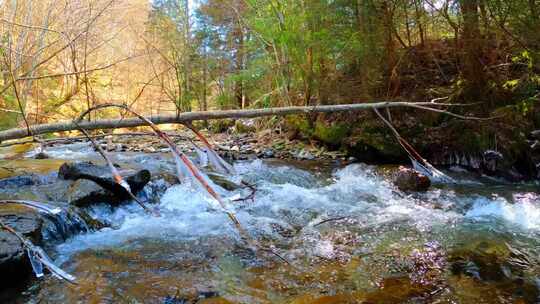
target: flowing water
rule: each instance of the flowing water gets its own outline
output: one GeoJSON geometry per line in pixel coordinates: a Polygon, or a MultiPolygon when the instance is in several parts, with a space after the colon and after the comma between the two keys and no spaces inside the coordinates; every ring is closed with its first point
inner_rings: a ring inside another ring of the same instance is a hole
{"type": "MultiPolygon", "coordinates": [[[[246,246],[220,206],[200,189],[189,184],[166,186],[159,179],[147,187],[142,197],[157,196],[161,217],[157,218],[144,213],[136,204],[128,204],[114,210],[101,203],[87,211],[93,218],[110,223],[111,227],[78,234],[47,249],[62,268],[78,277],[78,285],[71,285],[51,277],[34,281],[12,300],[18,303],[540,303],[540,197],[537,184],[506,184],[500,181],[476,177],[464,172],[450,172],[459,184],[436,187],[425,193],[402,193],[391,184],[387,167],[377,167],[360,164],[339,165],[252,160],[233,164],[243,180],[258,185],[254,201],[229,202],[228,208],[235,213],[246,230],[260,244],[273,249],[274,254],[264,251],[253,251],[246,246]]],[[[173,170],[173,160],[160,154],[123,154],[114,155],[116,161],[138,168],[146,167],[154,172],[173,170]]],[[[63,147],[50,153],[57,158],[68,159],[92,158],[94,154],[80,147],[69,149],[63,147]]],[[[13,190],[3,189],[0,196],[7,197],[23,192],[33,198],[44,190],[34,185],[29,188],[13,190]]],[[[221,195],[235,197],[241,193],[220,188],[221,195]]],[[[49,162],[58,160],[27,160],[27,162],[49,162]]]]}

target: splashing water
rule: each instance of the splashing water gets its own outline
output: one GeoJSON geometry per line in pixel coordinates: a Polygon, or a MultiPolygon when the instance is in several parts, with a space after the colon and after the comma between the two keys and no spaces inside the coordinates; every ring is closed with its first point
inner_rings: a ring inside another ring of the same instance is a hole
{"type": "MultiPolygon", "coordinates": [[[[50,303],[83,302],[141,302],[160,303],[167,297],[177,295],[187,301],[211,295],[219,303],[360,303],[403,303],[408,301],[477,303],[481,298],[484,304],[518,300],[534,304],[539,294],[540,263],[532,258],[540,253],[540,203],[536,194],[528,188],[494,184],[481,180],[433,189],[426,193],[409,194],[398,191],[377,167],[357,164],[335,169],[303,169],[286,163],[255,161],[235,163],[235,170],[245,181],[258,185],[255,202],[227,202],[227,208],[234,212],[249,234],[260,242],[274,248],[293,265],[288,265],[274,257],[262,256],[244,248],[236,231],[217,203],[198,187],[186,183],[169,187],[161,197],[159,207],[162,216],[158,218],[147,215],[132,203],[112,211],[107,205],[97,205],[88,210],[92,217],[110,222],[113,227],[78,235],[56,247],[57,262],[80,279],[79,286],[65,286],[49,278],[27,293],[25,301],[36,302],[45,299],[50,303]],[[528,262],[516,263],[516,256],[528,262]]],[[[212,184],[224,198],[240,195],[242,190],[229,191],[212,184]]],[[[156,158],[138,164],[155,168],[160,159],[156,158]]]]}
{"type": "Polygon", "coordinates": [[[480,198],[476,199],[471,209],[466,214],[467,217],[483,220],[487,220],[490,218],[498,218],[517,225],[526,230],[540,230],[540,197],[534,193],[514,194],[513,200],[509,202],[507,199],[500,197],[495,197],[491,199],[485,198],[480,198]]]}

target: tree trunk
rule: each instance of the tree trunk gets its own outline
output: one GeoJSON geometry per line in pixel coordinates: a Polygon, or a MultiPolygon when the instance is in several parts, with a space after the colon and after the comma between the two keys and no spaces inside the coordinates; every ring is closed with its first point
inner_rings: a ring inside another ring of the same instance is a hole
{"type": "MultiPolygon", "coordinates": [[[[443,110],[433,109],[437,104],[430,103],[388,102],[377,102],[373,103],[368,103],[302,107],[287,107],[241,110],[210,111],[206,112],[187,112],[176,115],[158,115],[147,118],[156,124],[184,123],[199,120],[211,120],[229,118],[237,119],[270,116],[280,116],[319,113],[346,112],[368,110],[376,108],[405,107],[420,109],[442,113],[446,113],[463,119],[468,118],[447,112],[443,110]]],[[[80,122],[79,126],[87,130],[126,128],[142,126],[147,126],[147,123],[138,118],[126,118],[122,119],[105,119],[80,122]]],[[[64,121],[55,123],[30,126],[32,134],[36,135],[57,132],[80,130],[72,121],[64,121]]],[[[23,138],[29,136],[27,128],[17,128],[3,131],[0,131],[0,142],[12,139],[23,138]]]]}
{"type": "Polygon", "coordinates": [[[394,70],[396,66],[397,62],[396,56],[397,57],[395,44],[394,39],[393,11],[390,6],[391,4],[385,1],[382,6],[381,11],[384,29],[384,34],[386,57],[386,62],[387,70],[385,71],[385,75],[387,86],[387,97],[391,97],[395,94],[394,91],[398,90],[394,74],[394,70]]]}
{"type": "Polygon", "coordinates": [[[180,94],[181,101],[181,107],[182,111],[191,111],[191,99],[190,95],[191,91],[191,67],[190,62],[191,58],[191,32],[190,27],[189,4],[189,0],[184,0],[183,14],[184,20],[183,29],[184,31],[183,36],[184,44],[182,54],[183,72],[182,79],[183,77],[182,86],[182,94],[180,94]]]}
{"type": "Polygon", "coordinates": [[[237,102],[237,106],[242,109],[246,106],[245,103],[246,101],[244,95],[244,86],[242,76],[241,74],[244,69],[244,35],[243,31],[242,26],[239,21],[235,22],[234,41],[236,45],[235,60],[235,66],[237,77],[236,81],[234,86],[235,96],[237,102]]]}
{"type": "Polygon", "coordinates": [[[419,31],[420,41],[421,46],[424,46],[425,44],[425,33],[421,18],[420,5],[418,0],[415,0],[414,3],[415,8],[416,22],[418,26],[419,31]]]}
{"type": "Polygon", "coordinates": [[[475,102],[480,101],[485,87],[486,79],[483,65],[481,61],[483,50],[483,41],[480,30],[479,23],[479,0],[460,0],[461,11],[463,20],[463,26],[461,35],[461,39],[463,51],[461,69],[462,76],[465,81],[465,98],[475,102]]]}

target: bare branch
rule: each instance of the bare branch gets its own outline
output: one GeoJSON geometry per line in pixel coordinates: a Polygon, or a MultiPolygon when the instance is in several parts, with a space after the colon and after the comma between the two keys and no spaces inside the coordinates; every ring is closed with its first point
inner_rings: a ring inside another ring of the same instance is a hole
{"type": "Polygon", "coordinates": [[[98,67],[86,70],[64,73],[45,75],[33,77],[19,77],[16,81],[31,80],[42,79],[49,78],[62,77],[66,76],[84,74],[96,71],[108,69],[109,68],[125,61],[138,57],[142,56],[144,55],[137,55],[135,56],[131,56],[121,59],[117,61],[101,67],[98,67]]]}
{"type": "Polygon", "coordinates": [[[8,24],[26,28],[42,31],[46,31],[56,33],[65,36],[65,33],[48,28],[39,26],[22,24],[11,21],[8,20],[4,18],[0,18],[0,22],[6,23],[8,24]]]}

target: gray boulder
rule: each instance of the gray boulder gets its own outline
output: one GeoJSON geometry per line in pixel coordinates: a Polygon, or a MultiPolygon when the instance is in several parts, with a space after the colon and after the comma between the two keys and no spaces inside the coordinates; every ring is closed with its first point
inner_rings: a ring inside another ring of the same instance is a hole
{"type": "MultiPolygon", "coordinates": [[[[0,274],[0,288],[10,286],[14,286],[27,279],[32,272],[30,264],[26,256],[26,251],[19,239],[12,234],[4,230],[0,230],[0,274]]],[[[4,223],[25,236],[36,244],[41,243],[43,222],[42,218],[35,211],[23,206],[11,205],[2,205],[0,208],[0,217],[4,223]]]]}
{"type": "MultiPolygon", "coordinates": [[[[115,182],[107,166],[96,165],[90,162],[77,162],[75,163],[65,163],[60,167],[58,175],[59,179],[73,181],[66,194],[66,200],[72,204],[81,207],[85,207],[97,203],[107,203],[113,205],[118,205],[132,198],[126,190],[115,182]]],[[[147,170],[141,170],[137,172],[133,171],[120,171],[121,175],[129,185],[134,195],[140,192],[151,179],[151,173],[147,170]]]]}

